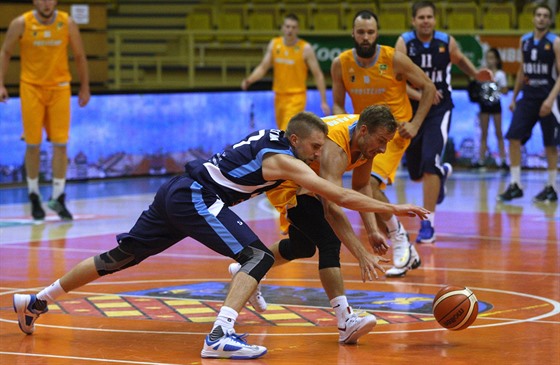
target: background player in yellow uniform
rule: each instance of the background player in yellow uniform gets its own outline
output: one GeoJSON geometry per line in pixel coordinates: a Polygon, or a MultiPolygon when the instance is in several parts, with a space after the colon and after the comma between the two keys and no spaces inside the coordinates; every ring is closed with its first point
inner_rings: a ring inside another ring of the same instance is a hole
{"type": "Polygon", "coordinates": [[[73,55],[76,64],[80,82],[79,105],[84,107],[90,99],[89,78],[86,59],[78,27],[67,13],[56,10],[57,0],[33,0],[35,10],[27,12],[13,20],[9,26],[4,43],[0,52],[0,101],[4,102],[9,97],[4,82],[11,56],[19,39],[21,58],[20,94],[22,107],[23,135],[26,143],[25,166],[33,219],[42,219],[46,216],[41,204],[39,185],[40,146],[42,141],[42,133],[45,128],[48,139],[53,145],[52,167],[53,171],[53,191],[48,206],[64,220],[73,219],[65,204],[65,188],[67,165],[67,152],[66,147],[69,137],[70,117],[71,77],[68,65],[68,43],[72,47],[73,55]]]}
{"type": "Polygon", "coordinates": [[[282,30],[283,36],[273,38],[269,43],[264,57],[261,62],[248,77],[243,80],[241,88],[246,91],[249,86],[264,77],[270,68],[273,67],[273,90],[275,94],[275,116],[278,129],[285,130],[291,117],[305,109],[306,104],[307,82],[308,69],[313,74],[317,88],[321,96],[321,111],[326,115],[330,115],[330,108],[327,102],[325,81],[314,51],[310,44],[298,37],[298,17],[293,14],[288,14],[284,19],[282,30]]]}
{"type": "MultiPolygon", "coordinates": [[[[361,113],[367,106],[381,104],[388,106],[399,124],[398,132],[389,143],[385,152],[374,157],[371,182],[374,198],[389,202],[382,190],[394,181],[398,167],[411,138],[415,136],[428,112],[436,94],[435,86],[420,68],[413,63],[404,53],[396,52],[394,48],[377,44],[378,32],[377,16],[370,11],[364,10],[357,13],[354,18],[352,35],[354,39],[355,47],[342,53],[339,57],[334,59],[331,68],[333,103],[333,114],[346,113],[345,106],[346,92],[350,96],[355,113],[361,113]],[[418,109],[414,117],[411,105],[407,95],[407,81],[423,92],[418,109]]],[[[393,246],[393,261],[394,267],[386,272],[386,276],[403,276],[408,269],[420,267],[420,258],[413,245],[409,242],[407,232],[394,215],[388,214],[377,215],[384,223],[393,246]]]]}

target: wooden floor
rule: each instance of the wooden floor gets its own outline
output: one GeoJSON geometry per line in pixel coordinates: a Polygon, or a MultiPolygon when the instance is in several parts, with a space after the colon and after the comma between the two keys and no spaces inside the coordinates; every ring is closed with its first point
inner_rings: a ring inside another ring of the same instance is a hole
{"type": "MultiPolygon", "coordinates": [[[[448,181],[448,198],[438,208],[436,223],[438,243],[417,246],[423,265],[403,278],[361,283],[357,263],[345,249],[342,254],[343,270],[349,299],[354,308],[374,313],[379,321],[373,332],[363,337],[357,346],[338,345],[336,323],[318,279],[316,258],[291,263],[272,269],[263,282],[263,292],[269,303],[269,310],[260,316],[248,306],[241,314],[236,327],[238,333],[250,333],[249,342],[266,346],[269,352],[261,359],[236,362],[255,364],[421,364],[434,363],[457,364],[560,364],[560,267],[559,240],[560,223],[558,204],[534,205],[530,199],[539,192],[546,177],[542,171],[523,175],[526,196],[510,204],[498,204],[495,198],[508,182],[497,172],[457,172],[448,181]],[[431,315],[431,302],[437,290],[448,284],[466,286],[473,290],[481,304],[481,313],[468,330],[453,332],[440,328],[431,315]]],[[[114,247],[115,234],[129,230],[142,210],[146,208],[162,178],[152,178],[68,184],[69,207],[77,218],[71,223],[63,223],[50,213],[44,223],[36,224],[30,220],[24,188],[0,189],[0,364],[223,364],[229,361],[200,359],[200,350],[227,290],[229,261],[189,239],[138,266],[102,279],[61,298],[38,320],[35,333],[29,337],[20,332],[12,306],[12,294],[20,292],[35,292],[50,284],[82,259],[114,247]]],[[[235,208],[268,245],[279,238],[276,217],[265,200],[258,198],[235,208]]],[[[421,185],[410,182],[403,174],[387,192],[392,201],[421,203],[421,185]]],[[[403,219],[412,240],[416,237],[419,220],[403,219]]],[[[364,237],[357,213],[348,212],[356,230],[364,237]]],[[[50,194],[48,187],[43,187],[45,198],[50,194]]]]}

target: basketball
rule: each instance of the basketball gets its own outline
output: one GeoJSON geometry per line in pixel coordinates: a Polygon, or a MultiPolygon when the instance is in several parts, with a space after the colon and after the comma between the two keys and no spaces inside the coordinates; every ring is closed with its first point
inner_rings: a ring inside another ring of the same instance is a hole
{"type": "Polygon", "coordinates": [[[446,329],[456,331],[465,329],[473,323],[477,317],[478,313],[478,302],[476,297],[472,291],[466,287],[448,286],[439,291],[436,295],[433,301],[432,306],[433,315],[439,324],[446,329]]]}

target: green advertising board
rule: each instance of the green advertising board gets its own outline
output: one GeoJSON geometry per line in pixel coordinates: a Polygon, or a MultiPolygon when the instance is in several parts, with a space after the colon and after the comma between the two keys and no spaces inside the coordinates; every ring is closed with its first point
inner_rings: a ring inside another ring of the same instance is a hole
{"type": "MultiPolygon", "coordinates": [[[[323,72],[329,73],[332,61],[336,57],[342,52],[354,46],[352,37],[350,35],[346,36],[308,36],[302,37],[311,44],[314,49],[323,72]]],[[[482,47],[475,37],[468,35],[454,36],[458,44],[463,53],[471,60],[476,67],[480,65],[483,55],[482,47]]],[[[378,39],[379,44],[385,45],[394,46],[398,38],[396,35],[388,36],[380,35],[378,39]]],[[[454,65],[452,69],[453,74],[462,72],[454,65]]]]}

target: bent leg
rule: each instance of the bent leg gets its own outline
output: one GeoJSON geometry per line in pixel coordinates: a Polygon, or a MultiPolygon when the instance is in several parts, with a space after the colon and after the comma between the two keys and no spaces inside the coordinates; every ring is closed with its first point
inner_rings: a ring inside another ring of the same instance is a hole
{"type": "Polygon", "coordinates": [[[96,269],[93,256],[84,260],[78,264],[72,269],[60,278],[60,284],[66,293],[67,293],[87,284],[99,278],[100,276],[96,269]]]}

